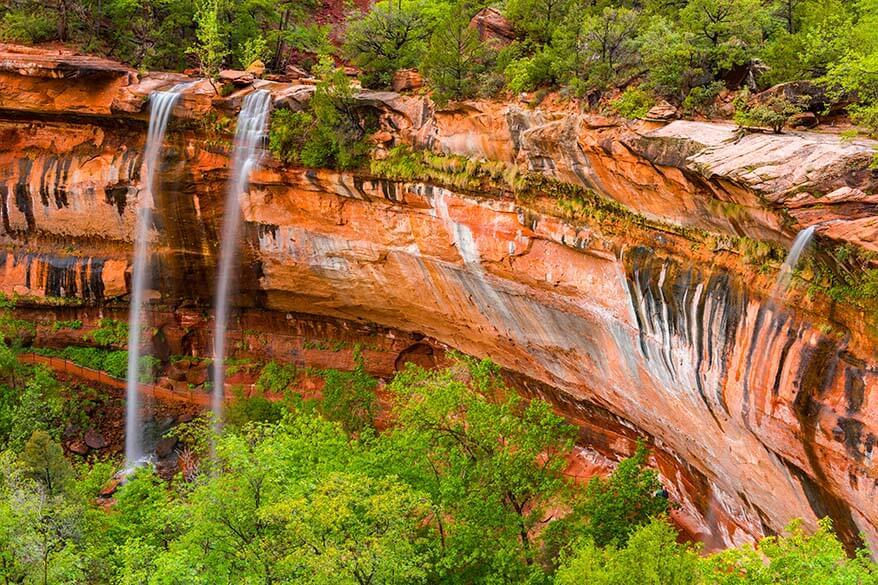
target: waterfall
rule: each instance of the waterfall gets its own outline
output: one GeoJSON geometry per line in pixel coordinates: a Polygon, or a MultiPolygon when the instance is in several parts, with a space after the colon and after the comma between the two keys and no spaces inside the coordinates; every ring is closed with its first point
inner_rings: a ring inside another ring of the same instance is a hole
{"type": "Polygon", "coordinates": [[[135,230],[135,243],[131,288],[131,300],[129,310],[128,353],[126,384],[126,429],[125,442],[126,466],[135,465],[143,459],[142,429],[139,410],[139,372],[142,308],[147,281],[149,228],[154,206],[154,190],[166,128],[174,106],[182,92],[191,84],[178,84],[168,91],[157,91],[150,94],[150,119],[141,175],[144,179],[144,185],[139,197],[135,230]]]}
{"type": "Polygon", "coordinates": [[[813,225],[802,230],[797,234],[789,253],[779,272],[773,293],[773,297],[782,297],[785,293],[790,284],[793,272],[798,264],[802,254],[813,238],[817,226],[813,225]]]}
{"type": "Polygon", "coordinates": [[[224,362],[226,354],[226,330],[228,322],[229,302],[232,289],[232,274],[237,253],[240,218],[239,197],[246,191],[251,171],[257,164],[262,153],[262,143],[265,137],[267,122],[271,101],[269,91],[258,90],[247,95],[239,113],[233,147],[233,157],[225,205],[218,278],[215,302],[213,381],[212,407],[217,423],[221,418],[224,393],[224,362]]]}

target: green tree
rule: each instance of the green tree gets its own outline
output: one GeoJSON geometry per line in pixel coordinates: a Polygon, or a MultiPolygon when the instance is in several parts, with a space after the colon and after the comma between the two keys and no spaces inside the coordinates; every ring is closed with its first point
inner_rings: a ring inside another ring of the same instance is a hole
{"type": "Polygon", "coordinates": [[[375,392],[377,381],[366,372],[364,359],[359,345],[354,351],[355,369],[349,373],[337,370],[327,370],[322,374],[325,382],[323,390],[322,411],[327,418],[340,422],[345,431],[349,433],[359,433],[366,429],[373,428],[377,411],[375,392]]]}
{"type": "Polygon", "coordinates": [[[440,105],[450,100],[460,100],[474,97],[479,89],[479,76],[488,57],[487,50],[480,41],[477,31],[470,26],[471,12],[466,2],[458,1],[438,24],[430,40],[429,48],[423,60],[422,69],[429,80],[433,90],[432,98],[440,105]]]}
{"type": "Polygon", "coordinates": [[[49,498],[64,493],[73,474],[73,470],[70,464],[65,458],[62,447],[54,442],[48,433],[42,430],[35,430],[25,445],[20,458],[28,476],[41,484],[49,498]]]}
{"type": "Polygon", "coordinates": [[[60,395],[60,387],[49,369],[38,365],[33,370],[33,376],[25,383],[24,388],[13,402],[13,419],[9,429],[9,434],[7,440],[9,445],[18,448],[22,447],[35,430],[39,430],[57,433],[59,420],[63,409],[63,401],[60,395]]]}
{"type": "Polygon", "coordinates": [[[702,62],[694,43],[694,35],[691,31],[682,30],[666,18],[660,16],[654,18],[639,40],[641,59],[648,72],[646,86],[660,95],[677,100],[683,100],[697,82],[703,75],[702,62]]]}
{"type": "Polygon", "coordinates": [[[800,520],[790,523],[781,536],[772,536],[759,540],[758,550],[749,545],[729,549],[706,558],[704,562],[708,582],[720,585],[735,585],[745,583],[796,583],[802,585],[818,585],[871,584],[878,583],[878,572],[867,551],[862,550],[852,559],[848,558],[842,545],[833,533],[831,522],[827,517],[819,522],[818,529],[812,534],[807,534],[800,520]]]}
{"type": "Polygon", "coordinates": [[[82,505],[70,491],[60,491],[42,475],[39,480],[31,479],[41,471],[15,459],[11,453],[5,453],[0,466],[0,498],[7,506],[0,505],[3,518],[0,522],[0,576],[10,583],[17,582],[41,584],[72,584],[82,582],[82,560],[77,545],[82,537],[82,505]]]}
{"type": "Polygon", "coordinates": [[[624,547],[620,549],[611,546],[606,548],[600,547],[590,540],[583,540],[573,547],[573,552],[562,559],[562,565],[555,577],[555,585],[571,585],[583,583],[598,585],[626,585],[633,583],[648,585],[694,585],[702,583],[698,555],[695,550],[676,542],[678,532],[663,519],[655,519],[635,530],[624,547]]]}
{"type": "Polygon", "coordinates": [[[556,30],[565,19],[575,4],[573,0],[508,0],[506,4],[506,15],[518,29],[526,34],[528,38],[539,44],[548,44],[552,39],[556,30]]]}
{"type": "Polygon", "coordinates": [[[751,102],[748,98],[749,94],[745,90],[736,100],[735,122],[744,127],[770,127],[774,133],[780,133],[790,117],[804,110],[804,103],[800,101],[794,101],[782,94],[770,95],[751,102]]]}
{"type": "Polygon", "coordinates": [[[369,11],[349,23],[345,37],[344,52],[353,63],[363,71],[363,83],[369,87],[389,87],[395,71],[416,66],[420,61],[425,48],[425,41],[429,38],[432,26],[427,17],[422,2],[409,0],[381,0],[371,7],[369,11]]]}
{"type": "Polygon", "coordinates": [[[309,111],[305,113],[286,114],[276,113],[273,117],[270,135],[270,147],[276,157],[290,163],[299,163],[311,167],[327,167],[341,169],[349,169],[361,164],[369,148],[365,140],[366,126],[359,113],[351,84],[342,70],[335,68],[330,57],[323,57],[316,70],[320,78],[313,96],[309,102],[309,111]]]}
{"type": "Polygon", "coordinates": [[[850,31],[854,25],[853,16],[848,5],[840,0],[814,0],[805,2],[798,7],[799,15],[794,33],[782,32],[774,35],[767,42],[762,52],[762,58],[769,69],[764,75],[767,85],[796,80],[818,79],[827,73],[830,66],[840,61],[848,49],[850,31]]]}
{"type": "Polygon", "coordinates": [[[703,59],[707,69],[715,73],[720,73],[733,67],[745,63],[755,56],[755,52],[762,37],[763,24],[766,19],[766,13],[758,0],[691,0],[680,12],[680,18],[683,28],[692,34],[695,45],[703,59]]]}
{"type": "Polygon", "coordinates": [[[586,537],[598,547],[613,546],[624,546],[631,534],[639,527],[648,523],[655,517],[668,512],[668,501],[656,472],[646,466],[649,453],[643,442],[638,442],[635,452],[631,457],[622,460],[608,478],[595,477],[590,480],[584,492],[579,494],[571,514],[551,528],[550,532],[554,547],[557,542],[572,542],[578,537],[586,537]]]}
{"type": "Polygon", "coordinates": [[[430,508],[427,496],[413,491],[406,485],[392,478],[372,478],[361,474],[332,473],[299,497],[283,499],[267,508],[264,516],[283,527],[280,542],[285,554],[279,561],[280,572],[284,577],[310,583],[366,584],[370,583],[403,584],[427,582],[432,552],[429,539],[423,536],[430,508]]]}
{"type": "Polygon", "coordinates": [[[543,570],[535,563],[537,550],[532,531],[543,518],[546,504],[560,493],[565,483],[562,474],[573,439],[573,428],[552,412],[550,406],[541,400],[524,401],[504,386],[491,362],[463,362],[453,369],[433,373],[411,365],[395,377],[389,388],[394,396],[394,413],[401,426],[386,437],[383,446],[394,470],[421,491],[429,494],[435,508],[432,521],[441,541],[447,582],[482,582],[497,579],[517,582],[541,575],[543,570]]]}
{"type": "Polygon", "coordinates": [[[196,33],[197,42],[189,48],[189,52],[195,56],[199,63],[203,75],[207,76],[211,81],[216,78],[229,52],[226,42],[223,37],[220,19],[220,0],[203,0],[195,15],[195,20],[197,24],[196,33]]]}
{"type": "Polygon", "coordinates": [[[637,39],[642,27],[642,21],[640,13],[634,10],[622,7],[616,8],[607,6],[600,10],[586,12],[583,17],[576,13],[572,14],[573,23],[559,28],[554,39],[554,48],[559,57],[556,68],[561,70],[561,79],[575,76],[589,89],[606,89],[619,80],[620,76],[631,72],[631,68],[635,66],[639,57],[637,51],[637,39]]]}
{"type": "Polygon", "coordinates": [[[847,48],[843,56],[829,66],[825,81],[833,91],[834,96],[839,97],[844,94],[855,96],[857,102],[848,108],[855,123],[862,124],[871,134],[878,134],[878,35],[874,34],[878,27],[878,0],[860,0],[856,6],[860,17],[847,35],[847,48]]]}

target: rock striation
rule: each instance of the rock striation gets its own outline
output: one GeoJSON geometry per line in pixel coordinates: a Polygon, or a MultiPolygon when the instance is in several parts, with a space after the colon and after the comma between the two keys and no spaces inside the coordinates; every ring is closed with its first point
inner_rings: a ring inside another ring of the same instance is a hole
{"type": "MultiPolygon", "coordinates": [[[[358,102],[378,114],[386,142],[519,166],[596,192],[669,228],[571,215],[549,192],[524,201],[503,192],[460,192],[437,184],[381,179],[369,174],[285,168],[270,160],[253,175],[249,191],[240,201],[245,221],[237,306],[249,314],[265,314],[265,331],[282,332],[303,315],[349,329],[377,327],[400,339],[378,356],[389,373],[399,361],[427,359],[433,343],[497,361],[524,392],[547,397],[580,428],[580,441],[611,457],[629,453],[638,434],[652,438],[664,481],[702,536],[719,547],[778,531],[791,519],[830,516],[849,546],[863,533],[873,548],[878,545],[878,466],[873,458],[878,428],[876,346],[866,314],[796,292],[790,304],[769,297],[774,278],[742,263],[739,257],[673,226],[788,244],[801,226],[818,225],[819,234],[871,249],[875,246],[874,205],[878,178],[869,168],[875,143],[806,132],[740,135],[731,125],[682,121],[626,123],[566,109],[551,110],[492,103],[466,103],[440,110],[423,97],[363,91],[358,102]]],[[[0,104],[0,237],[8,250],[0,259],[0,290],[28,297],[61,297],[101,312],[126,295],[145,129],[143,106],[150,90],[179,82],[179,77],[153,73],[140,77],[120,66],[103,69],[97,83],[83,60],[82,76],[60,74],[82,57],[34,56],[35,66],[0,69],[6,89],[0,104]],[[71,84],[69,97],[33,102],[30,96],[44,91],[46,77],[30,75],[32,70],[57,71],[54,82],[71,84]]],[[[271,90],[277,107],[300,107],[313,87],[258,80],[226,98],[217,98],[196,81],[168,132],[154,219],[155,292],[166,314],[154,322],[157,338],[195,353],[209,338],[210,323],[198,315],[211,301],[229,159],[223,136],[199,123],[199,111],[221,118],[253,87],[271,90]]],[[[13,60],[7,48],[0,50],[0,63],[13,60]]],[[[248,350],[259,351],[259,337],[251,337],[248,350]]]]}

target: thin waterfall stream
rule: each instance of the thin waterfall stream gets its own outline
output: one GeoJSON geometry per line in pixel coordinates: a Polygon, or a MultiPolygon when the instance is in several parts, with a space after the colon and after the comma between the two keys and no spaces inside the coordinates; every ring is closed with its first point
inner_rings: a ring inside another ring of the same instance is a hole
{"type": "Polygon", "coordinates": [[[782,298],[785,294],[791,282],[793,272],[797,266],[801,257],[813,238],[817,225],[813,225],[799,231],[795,238],[792,246],[779,272],[772,296],[776,298],[782,298]]]}
{"type": "Polygon", "coordinates": [[[224,363],[226,355],[226,347],[229,305],[233,286],[232,279],[237,252],[241,218],[239,198],[246,192],[251,172],[257,165],[262,155],[262,144],[265,138],[271,102],[270,92],[263,90],[258,90],[245,96],[238,118],[233,147],[233,156],[225,206],[218,277],[215,301],[214,335],[213,346],[214,350],[212,408],[217,425],[221,419],[224,396],[224,363]]]}
{"type": "Polygon", "coordinates": [[[135,466],[144,459],[143,446],[143,429],[140,418],[139,381],[139,366],[141,354],[141,343],[142,309],[146,288],[149,257],[149,230],[155,203],[154,192],[161,159],[163,140],[172,111],[182,92],[191,84],[177,84],[168,91],[155,91],[150,94],[150,117],[141,175],[144,179],[144,187],[141,191],[138,201],[133,260],[128,335],[128,355],[126,381],[126,425],[125,444],[126,466],[135,466]]]}

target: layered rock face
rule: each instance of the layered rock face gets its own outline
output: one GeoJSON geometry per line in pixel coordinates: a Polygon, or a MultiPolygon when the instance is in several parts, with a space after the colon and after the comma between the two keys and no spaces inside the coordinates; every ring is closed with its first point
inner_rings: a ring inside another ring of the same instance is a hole
{"type": "MultiPolygon", "coordinates": [[[[732,544],[781,529],[791,518],[829,516],[850,545],[862,531],[874,547],[878,538],[877,468],[872,455],[878,433],[875,346],[860,314],[797,296],[791,305],[768,296],[773,278],[748,271],[733,254],[711,250],[674,233],[634,226],[607,229],[598,222],[565,220],[551,197],[524,202],[496,193],[461,194],[434,184],[382,180],[365,175],[283,168],[267,160],[241,201],[245,226],[237,305],[276,316],[266,329],[283,330],[282,315],[307,314],[339,322],[374,324],[410,335],[397,349],[421,339],[492,359],[521,378],[521,389],[545,396],[582,429],[581,440],[611,455],[627,453],[636,434],[651,436],[668,490],[716,544],[732,544]]],[[[665,126],[626,125],[577,114],[476,103],[440,113],[425,100],[382,93],[363,93],[362,106],[376,109],[395,142],[519,164],[591,188],[655,220],[787,243],[799,227],[821,223],[820,233],[870,246],[869,217],[877,179],[868,169],[873,144],[811,134],[735,137],[729,126],[675,121],[665,126]]],[[[94,77],[85,71],[71,82],[94,86],[94,98],[68,117],[59,103],[39,114],[8,95],[0,105],[3,239],[9,249],[0,272],[0,289],[25,295],[81,298],[99,306],[125,294],[145,127],[140,105],[150,89],[179,81],[166,75],[139,79],[126,70],[94,77]]],[[[226,149],[196,124],[179,122],[169,130],[154,225],[154,297],[165,307],[209,307],[228,164],[226,149]]],[[[198,85],[177,112],[181,118],[214,108],[233,110],[241,95],[214,101],[198,85]]],[[[264,83],[282,104],[293,105],[306,88],[264,83]]],[[[20,91],[42,81],[25,67],[9,74],[20,91]]]]}

